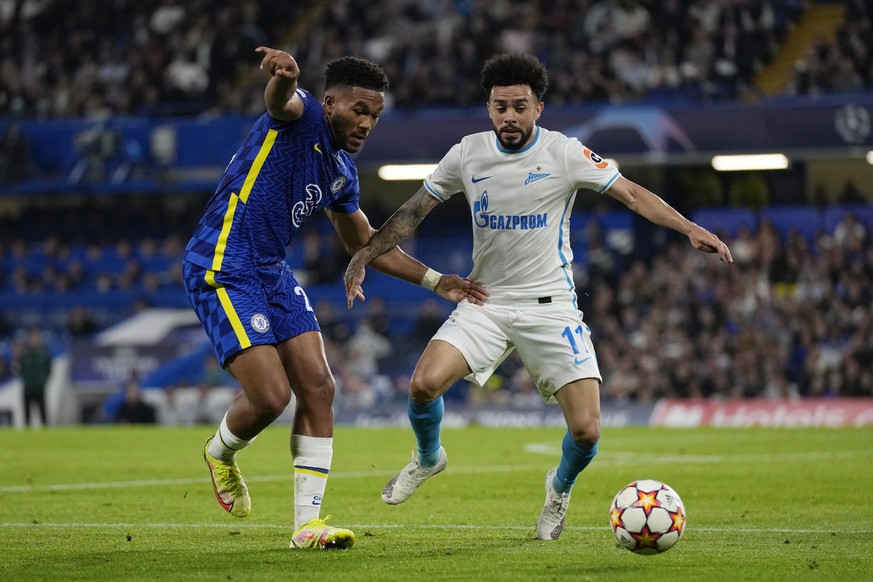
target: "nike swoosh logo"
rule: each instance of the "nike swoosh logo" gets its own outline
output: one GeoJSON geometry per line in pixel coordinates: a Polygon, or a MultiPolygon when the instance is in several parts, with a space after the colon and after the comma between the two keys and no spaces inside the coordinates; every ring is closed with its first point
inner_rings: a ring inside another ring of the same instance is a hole
{"type": "Polygon", "coordinates": [[[317,142],[314,146],[314,150],[323,155],[323,152],[320,150],[319,145],[317,142]]]}
{"type": "Polygon", "coordinates": [[[576,365],[580,365],[587,361],[591,359],[591,356],[590,356],[583,359],[576,358],[574,361],[574,362],[576,365]]]}
{"type": "Polygon", "coordinates": [[[474,174],[471,179],[472,183],[477,183],[491,178],[493,176],[488,176],[477,178],[476,178],[474,174]]]}

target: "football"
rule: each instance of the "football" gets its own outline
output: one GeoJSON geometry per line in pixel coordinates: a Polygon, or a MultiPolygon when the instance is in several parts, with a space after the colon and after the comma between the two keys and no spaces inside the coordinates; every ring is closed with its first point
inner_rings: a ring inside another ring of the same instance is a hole
{"type": "Polygon", "coordinates": [[[675,545],[683,534],[686,522],[686,515],[684,505],[678,494],[669,486],[659,481],[646,479],[633,482],[622,488],[614,497],[609,514],[611,527],[616,538],[623,547],[635,553],[646,555],[662,553],[675,545]]]}

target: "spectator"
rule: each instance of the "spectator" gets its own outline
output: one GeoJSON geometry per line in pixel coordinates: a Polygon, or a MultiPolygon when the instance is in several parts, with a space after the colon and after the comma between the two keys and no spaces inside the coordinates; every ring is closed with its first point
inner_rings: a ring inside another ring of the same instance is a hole
{"type": "Polygon", "coordinates": [[[435,333],[442,325],[445,320],[445,315],[438,301],[431,299],[427,299],[420,304],[419,312],[410,335],[410,339],[414,341],[416,345],[422,348],[428,343],[435,333]]]}
{"type": "Polygon", "coordinates": [[[12,124],[6,126],[0,138],[0,184],[15,183],[31,177],[31,170],[32,164],[29,140],[23,135],[18,125],[12,124]]]}
{"type": "Polygon", "coordinates": [[[116,418],[116,423],[121,424],[154,424],[157,420],[157,415],[155,407],[148,403],[143,399],[140,385],[137,377],[133,377],[126,382],[124,399],[119,409],[116,418]]]}
{"type": "Polygon", "coordinates": [[[7,360],[6,355],[0,352],[0,383],[2,383],[12,376],[12,372],[11,367],[7,360]]]}
{"type": "Polygon", "coordinates": [[[156,419],[161,425],[168,426],[188,426],[193,424],[193,411],[178,399],[177,390],[177,386],[167,386],[164,390],[164,399],[161,406],[156,410],[156,419]]]}
{"type": "Polygon", "coordinates": [[[99,327],[96,321],[90,313],[90,312],[80,305],[73,307],[69,314],[67,324],[67,329],[73,338],[87,337],[95,333],[99,327]]]}
{"type": "Polygon", "coordinates": [[[39,425],[46,426],[48,422],[45,397],[48,380],[52,370],[52,356],[44,342],[42,332],[36,328],[32,328],[27,332],[26,342],[17,358],[17,367],[23,383],[25,426],[31,425],[32,407],[36,405],[39,415],[39,425]]]}
{"type": "Polygon", "coordinates": [[[855,180],[848,178],[838,195],[838,202],[844,204],[863,203],[867,203],[871,201],[871,198],[860,190],[855,180]]]}
{"type": "MultiPolygon", "coordinates": [[[[6,313],[0,310],[0,338],[3,338],[11,334],[12,330],[12,326],[6,313]]],[[[0,279],[0,286],[1,288],[4,282],[0,279]]]]}
{"type": "Polygon", "coordinates": [[[374,330],[368,320],[362,320],[349,342],[346,349],[348,359],[346,364],[351,374],[365,379],[371,379],[379,374],[379,359],[389,355],[392,349],[391,342],[382,334],[374,330]]]}
{"type": "Polygon", "coordinates": [[[308,284],[329,284],[337,281],[343,270],[347,256],[344,251],[340,250],[334,237],[323,237],[314,229],[307,232],[303,239],[303,255],[304,269],[308,284]]]}
{"type": "Polygon", "coordinates": [[[851,211],[847,211],[840,222],[836,226],[833,233],[834,242],[845,247],[851,247],[863,243],[866,236],[866,228],[859,220],[856,214],[851,211]]]}
{"type": "Polygon", "coordinates": [[[391,320],[389,316],[385,299],[379,296],[376,296],[369,299],[366,303],[366,313],[365,320],[369,328],[377,334],[386,338],[390,338],[392,334],[391,329],[391,320]]]}

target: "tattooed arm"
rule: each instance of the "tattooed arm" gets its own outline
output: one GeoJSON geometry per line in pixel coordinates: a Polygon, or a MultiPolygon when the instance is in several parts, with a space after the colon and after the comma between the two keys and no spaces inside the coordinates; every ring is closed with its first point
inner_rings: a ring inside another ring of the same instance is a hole
{"type": "Polygon", "coordinates": [[[365,276],[365,266],[375,259],[396,246],[412,234],[428,213],[440,203],[422,186],[409,200],[402,205],[352,258],[345,273],[345,283],[349,306],[351,306],[355,298],[364,299],[361,286],[365,276]]]}
{"type": "Polygon", "coordinates": [[[400,207],[370,239],[366,245],[356,253],[352,261],[353,263],[357,260],[362,267],[380,255],[389,250],[410,236],[429,212],[439,204],[439,200],[429,194],[423,185],[411,198],[400,207]]]}

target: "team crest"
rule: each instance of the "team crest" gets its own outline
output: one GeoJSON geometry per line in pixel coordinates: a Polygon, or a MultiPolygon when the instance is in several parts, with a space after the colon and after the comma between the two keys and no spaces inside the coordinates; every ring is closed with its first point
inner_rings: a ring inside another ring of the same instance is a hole
{"type": "Polygon", "coordinates": [[[340,176],[333,181],[331,185],[331,191],[335,194],[341,190],[346,183],[346,179],[344,176],[340,176]]]}
{"type": "Polygon", "coordinates": [[[526,179],[524,183],[526,185],[531,183],[545,178],[552,174],[545,172],[541,172],[541,167],[537,165],[536,171],[529,171],[526,179]]]}
{"type": "Polygon", "coordinates": [[[266,316],[262,314],[258,313],[253,315],[251,319],[251,326],[256,332],[261,333],[266,333],[270,327],[270,323],[266,316]]]}

